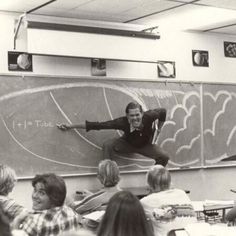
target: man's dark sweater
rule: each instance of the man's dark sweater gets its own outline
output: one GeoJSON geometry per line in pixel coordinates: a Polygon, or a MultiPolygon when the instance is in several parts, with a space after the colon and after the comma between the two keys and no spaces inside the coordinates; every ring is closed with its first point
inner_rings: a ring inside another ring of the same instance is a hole
{"type": "Polygon", "coordinates": [[[111,129],[120,130],[124,132],[123,138],[131,145],[137,148],[142,147],[151,142],[152,137],[153,135],[153,131],[152,126],[154,121],[158,119],[160,123],[161,122],[164,122],[166,118],[166,109],[162,108],[158,108],[160,109],[147,110],[149,111],[144,112],[142,119],[142,127],[131,132],[131,128],[127,118],[126,116],[118,118],[113,120],[102,122],[92,122],[86,121],[86,131],[95,130],[107,129],[111,129]]]}

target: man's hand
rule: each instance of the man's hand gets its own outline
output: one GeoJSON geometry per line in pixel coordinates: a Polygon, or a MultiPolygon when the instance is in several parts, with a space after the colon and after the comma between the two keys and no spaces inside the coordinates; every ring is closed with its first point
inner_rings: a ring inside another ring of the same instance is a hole
{"type": "Polygon", "coordinates": [[[70,127],[66,124],[57,124],[57,127],[61,130],[65,131],[69,129],[70,127]]]}

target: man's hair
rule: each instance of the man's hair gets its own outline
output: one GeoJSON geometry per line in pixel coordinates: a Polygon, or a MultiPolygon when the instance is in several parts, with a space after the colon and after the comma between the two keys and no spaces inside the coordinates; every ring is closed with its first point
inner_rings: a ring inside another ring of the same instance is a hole
{"type": "Polygon", "coordinates": [[[147,175],[147,182],[151,189],[155,192],[163,191],[169,189],[170,187],[171,181],[171,177],[169,171],[164,167],[160,165],[154,165],[156,166],[151,167],[148,172],[147,175]]]}
{"type": "Polygon", "coordinates": [[[45,173],[47,174],[36,175],[32,181],[32,185],[34,188],[37,183],[41,183],[44,184],[46,194],[47,194],[49,198],[51,203],[55,206],[62,206],[64,202],[66,195],[66,187],[65,182],[63,178],[53,173],[45,173]]]}
{"type": "Polygon", "coordinates": [[[112,187],[118,184],[119,180],[120,180],[119,169],[119,168],[116,162],[108,159],[105,159],[100,162],[98,166],[98,178],[102,184],[106,187],[112,187]]]}
{"type": "Polygon", "coordinates": [[[126,107],[125,111],[126,113],[127,114],[128,114],[130,109],[135,109],[137,108],[141,111],[139,112],[143,112],[143,108],[142,107],[139,103],[135,102],[130,102],[126,107]]]}
{"type": "Polygon", "coordinates": [[[0,195],[2,195],[7,196],[12,190],[15,184],[16,180],[16,174],[14,170],[10,167],[6,165],[0,165],[0,195]]]}

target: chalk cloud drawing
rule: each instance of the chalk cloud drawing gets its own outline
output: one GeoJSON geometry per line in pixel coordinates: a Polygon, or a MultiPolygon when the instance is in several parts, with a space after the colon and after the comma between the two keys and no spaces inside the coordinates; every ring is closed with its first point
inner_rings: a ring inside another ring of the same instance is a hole
{"type": "MultiPolygon", "coordinates": [[[[166,150],[172,150],[172,157],[174,157],[178,160],[177,158],[183,155],[189,155],[189,162],[185,160],[185,163],[181,164],[187,166],[195,163],[199,163],[200,161],[199,157],[194,157],[196,158],[191,159],[191,152],[200,145],[200,129],[194,129],[191,135],[188,134],[188,139],[184,138],[189,132],[189,128],[195,123],[197,118],[199,118],[199,108],[194,104],[189,103],[192,99],[196,99],[200,103],[200,97],[199,93],[195,91],[190,91],[192,92],[185,93],[183,99],[181,103],[175,105],[170,112],[169,120],[166,121],[163,129],[170,130],[174,130],[173,135],[165,139],[160,143],[160,147],[166,150]],[[182,117],[182,119],[178,119],[175,117],[182,117]],[[176,123],[178,120],[179,124],[176,123]]],[[[177,162],[176,164],[171,158],[171,163],[175,166],[182,166],[177,162]]]]}
{"type": "Polygon", "coordinates": [[[230,88],[226,90],[223,89],[215,91],[205,91],[203,96],[205,101],[208,104],[207,107],[210,106],[213,108],[208,112],[208,117],[205,117],[204,128],[204,136],[205,158],[205,163],[210,165],[215,164],[221,164],[223,159],[235,155],[236,151],[235,149],[236,135],[236,127],[235,123],[236,117],[234,110],[236,105],[236,94],[230,91],[230,88]]]}

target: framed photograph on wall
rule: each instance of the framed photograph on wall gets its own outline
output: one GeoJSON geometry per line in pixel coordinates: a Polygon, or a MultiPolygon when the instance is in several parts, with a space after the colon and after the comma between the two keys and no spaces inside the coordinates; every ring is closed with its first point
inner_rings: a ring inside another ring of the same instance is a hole
{"type": "Polygon", "coordinates": [[[94,76],[106,76],[106,60],[104,59],[92,58],[91,61],[91,75],[94,76]]]}
{"type": "Polygon", "coordinates": [[[171,61],[158,61],[157,64],[158,77],[161,78],[174,78],[176,77],[176,73],[175,62],[171,61]]]}
{"type": "Polygon", "coordinates": [[[11,71],[19,71],[32,72],[33,70],[32,54],[31,54],[24,52],[8,51],[8,70],[11,71]]]}
{"type": "Polygon", "coordinates": [[[209,67],[209,55],[208,51],[200,50],[192,50],[192,61],[194,66],[205,67],[209,67]]]}
{"type": "Polygon", "coordinates": [[[236,42],[229,42],[225,41],[224,44],[224,53],[225,57],[227,57],[236,58],[236,42]]]}

